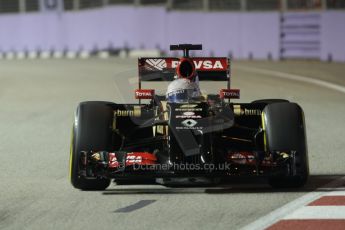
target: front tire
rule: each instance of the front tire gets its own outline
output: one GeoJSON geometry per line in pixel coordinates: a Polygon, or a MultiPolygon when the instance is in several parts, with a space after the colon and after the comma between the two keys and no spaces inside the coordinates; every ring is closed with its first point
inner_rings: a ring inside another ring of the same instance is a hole
{"type": "Polygon", "coordinates": [[[112,130],[111,130],[113,118],[113,111],[108,102],[81,102],[76,110],[75,119],[72,131],[72,136],[70,152],[70,179],[73,186],[78,189],[87,190],[105,190],[110,184],[110,179],[87,179],[79,175],[80,151],[110,151],[112,147],[112,130]]]}
{"type": "Polygon", "coordinates": [[[255,104],[258,103],[262,103],[271,104],[276,103],[289,102],[288,100],[284,99],[261,99],[257,100],[250,102],[255,104]]]}
{"type": "Polygon", "coordinates": [[[278,151],[295,151],[293,160],[288,164],[295,170],[290,170],[286,169],[286,173],[282,174],[274,175],[269,178],[269,183],[272,187],[279,188],[295,188],[304,186],[307,181],[309,174],[307,143],[305,131],[305,127],[304,114],[302,108],[295,103],[282,102],[280,103],[274,103],[267,105],[263,111],[263,120],[265,128],[265,135],[267,143],[267,150],[271,152],[278,151]]]}

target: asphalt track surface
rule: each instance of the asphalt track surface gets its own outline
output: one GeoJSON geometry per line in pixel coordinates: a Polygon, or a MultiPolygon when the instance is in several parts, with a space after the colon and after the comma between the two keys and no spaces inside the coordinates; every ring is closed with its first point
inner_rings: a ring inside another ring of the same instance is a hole
{"type": "MultiPolygon", "coordinates": [[[[36,60],[0,61],[0,229],[238,229],[247,225],[263,216],[335,179],[345,175],[345,155],[344,151],[345,123],[345,94],[322,86],[289,79],[278,78],[271,74],[256,73],[249,68],[256,68],[300,75],[313,79],[318,79],[345,86],[345,64],[334,64],[309,61],[265,62],[234,62],[232,87],[241,89],[241,102],[249,102],[256,99],[271,98],[285,98],[298,103],[304,108],[306,117],[311,177],[305,188],[297,190],[274,190],[262,183],[251,180],[239,181],[215,187],[169,188],[158,185],[111,185],[105,192],[87,192],[74,189],[68,180],[68,167],[70,134],[74,111],[80,101],[93,100],[104,100],[120,102],[135,102],[132,89],[136,89],[136,60],[112,59],[104,60],[91,59],[87,60],[36,60]]],[[[207,91],[217,91],[220,84],[204,86],[207,91]]]]}

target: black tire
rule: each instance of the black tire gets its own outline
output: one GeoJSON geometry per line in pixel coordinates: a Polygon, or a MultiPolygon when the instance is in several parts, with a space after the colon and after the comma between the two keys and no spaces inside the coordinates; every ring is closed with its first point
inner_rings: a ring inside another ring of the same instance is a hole
{"type": "Polygon", "coordinates": [[[87,179],[82,177],[78,174],[79,170],[80,151],[98,151],[102,150],[107,151],[111,151],[112,145],[112,132],[111,127],[113,119],[113,111],[108,102],[81,102],[76,110],[75,121],[73,126],[70,153],[70,179],[73,186],[78,189],[87,190],[104,190],[110,185],[110,179],[87,179]]]}
{"type": "Polygon", "coordinates": [[[259,99],[261,100],[257,100],[250,102],[253,103],[262,103],[271,104],[276,103],[289,102],[288,100],[284,99],[259,99]]]}
{"type": "Polygon", "coordinates": [[[274,103],[266,106],[263,111],[265,132],[268,151],[295,151],[295,160],[292,162],[295,173],[287,173],[274,175],[269,178],[269,183],[272,187],[281,188],[296,188],[304,186],[307,181],[309,174],[308,154],[307,147],[307,141],[305,131],[304,113],[301,107],[295,103],[290,103],[285,102],[281,103],[274,103]]]}

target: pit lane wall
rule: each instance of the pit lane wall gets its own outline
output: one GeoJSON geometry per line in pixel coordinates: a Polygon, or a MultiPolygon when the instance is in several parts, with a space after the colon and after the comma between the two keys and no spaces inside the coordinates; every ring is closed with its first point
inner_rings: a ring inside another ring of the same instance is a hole
{"type": "MultiPolygon", "coordinates": [[[[281,28],[279,12],[213,12],[167,11],[162,7],[144,7],[119,6],[73,12],[48,12],[0,15],[0,53],[11,52],[50,51],[88,51],[112,48],[147,49],[159,49],[164,52],[168,52],[169,44],[184,43],[202,43],[204,47],[203,55],[232,56],[239,59],[279,59],[281,55],[281,28]]],[[[321,13],[320,49],[318,54],[322,60],[328,60],[330,56],[334,61],[345,61],[345,51],[342,43],[345,39],[345,31],[344,26],[345,12],[326,12],[321,13]]]]}

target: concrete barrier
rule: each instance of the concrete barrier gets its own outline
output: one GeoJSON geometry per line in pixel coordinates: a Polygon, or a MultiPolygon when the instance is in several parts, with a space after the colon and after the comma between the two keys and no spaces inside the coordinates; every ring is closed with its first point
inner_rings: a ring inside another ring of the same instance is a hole
{"type": "MultiPolygon", "coordinates": [[[[61,58],[65,56],[69,58],[87,58],[95,54],[100,58],[107,58],[112,55],[109,48],[126,50],[117,55],[124,56],[145,56],[146,52],[152,56],[156,56],[162,52],[167,53],[170,44],[185,43],[202,43],[204,50],[198,54],[208,56],[231,56],[236,59],[279,59],[281,55],[280,26],[280,12],[202,12],[166,11],[164,7],[111,6],[97,9],[58,13],[0,14],[0,48],[4,53],[19,52],[26,52],[26,50],[35,50],[28,53],[27,58],[35,59],[43,56],[36,51],[61,50],[52,52],[52,57],[61,58]]],[[[320,51],[312,55],[319,56],[323,60],[345,61],[345,52],[342,44],[345,39],[345,31],[342,26],[345,19],[345,12],[320,11],[321,28],[320,51]]]]}

